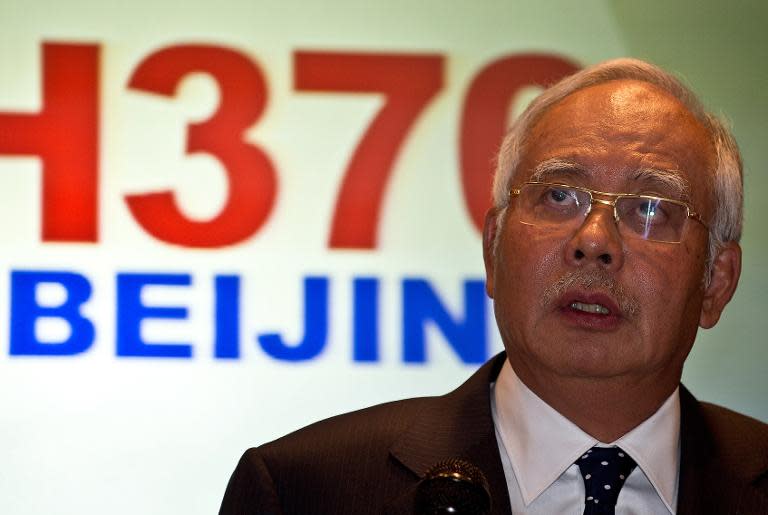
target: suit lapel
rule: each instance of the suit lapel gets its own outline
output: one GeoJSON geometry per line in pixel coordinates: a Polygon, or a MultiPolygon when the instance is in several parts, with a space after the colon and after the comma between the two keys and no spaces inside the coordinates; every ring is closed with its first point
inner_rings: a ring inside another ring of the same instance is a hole
{"type": "Polygon", "coordinates": [[[681,413],[681,448],[678,505],[677,515],[694,515],[702,513],[702,494],[709,486],[702,488],[705,478],[704,468],[707,457],[712,451],[713,445],[708,436],[700,428],[704,427],[695,398],[681,384],[680,389],[681,413]]]}
{"type": "MultiPolygon", "coordinates": [[[[492,502],[492,514],[509,515],[510,509],[507,486],[499,454],[490,407],[490,384],[497,376],[506,356],[502,353],[483,366],[456,390],[442,397],[435,399],[408,430],[391,446],[390,453],[398,461],[413,472],[420,480],[432,466],[441,461],[451,458],[462,458],[479,467],[485,475],[489,483],[492,502]]],[[[385,514],[412,513],[416,481],[413,487],[391,501],[385,514]]]]}

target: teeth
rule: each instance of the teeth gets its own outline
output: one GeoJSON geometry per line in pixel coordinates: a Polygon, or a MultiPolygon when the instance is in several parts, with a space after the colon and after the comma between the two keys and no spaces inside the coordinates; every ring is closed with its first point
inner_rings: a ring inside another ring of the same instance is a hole
{"type": "Polygon", "coordinates": [[[597,304],[589,304],[578,302],[574,302],[569,306],[572,308],[581,311],[598,314],[608,315],[610,312],[607,308],[601,305],[597,304]]]}

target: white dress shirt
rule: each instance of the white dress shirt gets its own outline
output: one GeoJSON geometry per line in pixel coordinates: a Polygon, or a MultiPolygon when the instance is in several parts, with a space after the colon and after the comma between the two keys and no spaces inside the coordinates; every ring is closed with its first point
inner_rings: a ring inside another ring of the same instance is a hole
{"type": "Polygon", "coordinates": [[[639,464],[628,477],[618,496],[616,515],[632,515],[649,514],[676,515],[679,462],[680,404],[678,388],[654,414],[628,433],[614,442],[602,443],[583,431],[532,392],[517,376],[507,360],[491,390],[492,413],[513,514],[538,515],[566,514],[581,515],[584,509],[585,489],[579,468],[574,462],[592,446],[619,446],[639,464]]]}

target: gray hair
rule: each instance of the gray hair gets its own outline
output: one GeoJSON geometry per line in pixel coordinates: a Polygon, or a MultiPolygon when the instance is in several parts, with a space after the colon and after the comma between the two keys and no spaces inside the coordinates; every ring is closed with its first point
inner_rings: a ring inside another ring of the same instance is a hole
{"type": "Polygon", "coordinates": [[[705,110],[702,104],[690,89],[674,76],[655,66],[637,59],[623,58],[608,61],[589,67],[561,80],[538,96],[515,121],[503,141],[499,152],[493,186],[493,201],[495,208],[499,211],[497,237],[500,232],[503,216],[509,201],[509,192],[531,129],[549,109],[572,93],[599,84],[616,80],[636,80],[652,84],[674,97],[690,111],[709,133],[716,156],[714,182],[711,186],[715,210],[709,225],[709,244],[705,282],[708,283],[713,260],[718,250],[727,242],[740,240],[743,220],[743,181],[742,162],[738,147],[727,124],[705,110]]]}

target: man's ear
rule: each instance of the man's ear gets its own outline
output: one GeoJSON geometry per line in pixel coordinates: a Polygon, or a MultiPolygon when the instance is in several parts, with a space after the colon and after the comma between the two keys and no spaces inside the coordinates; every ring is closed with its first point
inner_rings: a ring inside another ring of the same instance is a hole
{"type": "Polygon", "coordinates": [[[741,248],[737,242],[728,242],[718,250],[713,262],[709,286],[705,289],[699,323],[702,328],[707,329],[713,327],[718,321],[724,308],[731,299],[736,289],[741,274],[741,248]]]}
{"type": "Polygon", "coordinates": [[[486,274],[486,280],[485,284],[487,295],[493,299],[494,291],[495,261],[495,254],[494,249],[497,233],[497,223],[499,212],[494,206],[487,210],[485,217],[483,233],[483,256],[486,274]]]}

